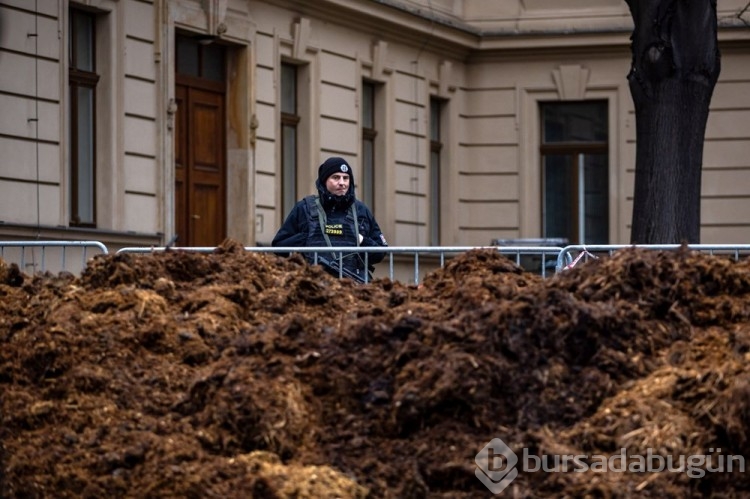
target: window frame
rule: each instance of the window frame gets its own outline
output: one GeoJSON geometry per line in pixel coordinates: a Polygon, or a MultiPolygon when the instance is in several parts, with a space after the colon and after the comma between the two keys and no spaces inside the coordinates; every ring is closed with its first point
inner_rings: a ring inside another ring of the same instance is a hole
{"type": "MultiPolygon", "coordinates": [[[[588,156],[603,156],[607,158],[607,178],[609,176],[610,133],[609,126],[609,103],[607,99],[595,99],[597,100],[554,102],[539,102],[540,125],[541,129],[539,151],[540,155],[541,201],[541,231],[544,238],[552,237],[547,233],[547,219],[548,207],[546,206],[547,190],[546,165],[545,160],[552,156],[568,157],[571,165],[577,165],[588,156]],[[604,113],[602,117],[606,127],[606,140],[574,140],[545,142],[545,106],[568,105],[580,104],[584,105],[599,104],[604,113]]],[[[576,237],[567,236],[568,244],[587,244],[585,231],[582,225],[586,212],[585,208],[586,198],[580,194],[586,191],[586,185],[580,182],[585,182],[585,178],[581,178],[581,167],[573,168],[573,176],[570,189],[571,205],[575,207],[575,212],[566,215],[571,221],[570,233],[576,237]],[[581,242],[581,233],[585,239],[581,242]]],[[[609,222],[607,217],[606,233],[609,234],[609,222]]]]}
{"type": "Polygon", "coordinates": [[[446,100],[430,95],[429,104],[429,142],[430,146],[429,165],[429,204],[430,208],[429,229],[428,235],[431,246],[441,246],[441,232],[442,216],[440,203],[442,187],[441,177],[442,169],[442,155],[444,147],[442,132],[444,126],[443,117],[446,100]]]}
{"type": "Polygon", "coordinates": [[[368,80],[363,80],[362,85],[362,169],[361,200],[375,213],[375,167],[377,155],[376,142],[378,134],[377,125],[378,120],[376,104],[376,95],[378,91],[378,84],[368,80]]]}
{"type": "Polygon", "coordinates": [[[97,124],[97,86],[101,77],[96,71],[97,50],[96,41],[97,15],[93,12],[71,6],[68,12],[69,17],[68,28],[69,32],[68,77],[69,117],[70,128],[69,145],[70,196],[69,211],[69,225],[79,227],[97,227],[97,142],[96,138],[97,124]],[[79,131],[82,117],[79,106],[79,89],[91,89],[91,105],[88,128],[91,132],[90,141],[90,162],[87,166],[91,184],[90,200],[91,220],[81,221],[81,204],[83,200],[79,184],[83,170],[79,162],[81,156],[79,131]],[[78,36],[79,28],[75,22],[83,18],[90,22],[89,37],[87,41],[90,45],[90,57],[91,71],[79,68],[78,53],[78,36]]]}
{"type": "Polygon", "coordinates": [[[214,43],[212,38],[205,38],[178,31],[175,35],[175,73],[185,80],[193,78],[215,82],[217,89],[224,89],[227,79],[227,61],[226,52],[221,45],[214,43]],[[189,49],[193,53],[189,53],[185,49],[189,49]],[[194,62],[194,66],[189,62],[194,62]]]}
{"type": "Polygon", "coordinates": [[[280,117],[280,131],[281,161],[280,176],[282,216],[286,218],[298,200],[297,185],[299,150],[299,132],[298,128],[301,121],[299,113],[299,67],[293,63],[282,61],[279,72],[280,84],[280,99],[279,103],[280,117]],[[285,88],[285,83],[291,83],[293,87],[291,90],[293,95],[292,109],[286,109],[285,100],[286,93],[285,88]],[[291,78],[286,81],[285,69],[293,71],[291,78]],[[292,149],[290,159],[288,150],[291,145],[292,149]],[[287,132],[292,133],[289,138],[287,132]],[[293,143],[289,144],[290,139],[293,143]]]}

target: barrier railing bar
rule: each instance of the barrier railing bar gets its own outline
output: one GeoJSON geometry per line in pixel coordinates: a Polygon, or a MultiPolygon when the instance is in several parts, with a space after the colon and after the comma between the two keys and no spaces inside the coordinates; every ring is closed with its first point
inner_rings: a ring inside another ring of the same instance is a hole
{"type": "MultiPolygon", "coordinates": [[[[342,264],[345,253],[364,253],[365,264],[369,267],[369,254],[375,252],[388,253],[388,275],[392,280],[396,271],[394,254],[413,254],[414,283],[419,284],[420,262],[420,254],[437,254],[441,268],[445,266],[448,254],[456,254],[479,249],[491,249],[507,256],[513,254],[515,263],[521,267],[523,256],[541,257],[540,275],[546,278],[548,259],[556,258],[555,273],[560,271],[573,261],[571,253],[576,251],[590,254],[578,255],[578,260],[582,255],[587,261],[592,253],[606,252],[610,256],[616,251],[628,248],[640,248],[658,250],[672,250],[686,247],[691,250],[707,252],[712,255],[719,253],[729,253],[738,261],[743,253],[750,253],[750,245],[740,244],[686,244],[639,245],[621,244],[623,245],[570,245],[565,247],[543,246],[464,246],[442,247],[406,246],[376,247],[274,247],[265,246],[259,247],[247,246],[244,250],[265,253],[313,253],[317,262],[317,254],[335,252],[340,266],[339,277],[343,275],[342,264]]],[[[103,254],[109,254],[107,247],[98,241],[0,241],[0,257],[6,258],[6,247],[19,247],[21,267],[25,270],[27,259],[26,250],[37,247],[41,250],[41,270],[46,270],[48,247],[61,247],[61,257],[63,269],[67,268],[67,252],[73,247],[81,247],[81,266],[85,268],[91,249],[95,247],[103,254]]],[[[145,253],[170,250],[179,251],[214,252],[218,247],[155,247],[129,247],[120,249],[116,253],[145,253]]],[[[369,280],[369,275],[365,274],[365,280],[369,280]]]]}
{"type": "Polygon", "coordinates": [[[415,251],[414,256],[414,284],[418,284],[419,282],[419,253],[415,251]]]}
{"type": "MultiPolygon", "coordinates": [[[[616,251],[623,249],[634,248],[654,250],[676,250],[685,247],[690,250],[706,252],[713,256],[718,252],[728,252],[733,254],[735,260],[739,260],[741,252],[750,252],[750,245],[746,244],[689,244],[685,245],[679,244],[644,244],[628,245],[625,244],[621,245],[573,245],[567,246],[561,249],[557,257],[556,268],[556,273],[562,270],[573,261],[571,254],[573,251],[593,253],[600,252],[606,252],[610,256],[616,251]]],[[[588,260],[589,256],[585,254],[584,261],[588,260]]]]}
{"type": "Polygon", "coordinates": [[[91,240],[45,240],[33,241],[26,240],[22,241],[0,241],[0,247],[4,248],[7,247],[95,247],[101,250],[105,254],[109,254],[107,247],[102,242],[91,240]]]}
{"type": "MultiPolygon", "coordinates": [[[[413,254],[414,284],[419,284],[420,262],[420,254],[436,254],[439,258],[441,269],[445,264],[447,255],[453,253],[458,254],[473,250],[490,249],[505,255],[514,255],[516,265],[521,265],[521,256],[542,256],[541,275],[546,278],[546,263],[550,257],[556,257],[563,248],[547,246],[492,246],[464,246],[442,247],[407,246],[371,247],[272,247],[264,246],[260,247],[248,246],[243,248],[247,251],[265,253],[313,253],[313,261],[317,263],[317,254],[322,253],[337,253],[340,264],[344,254],[349,253],[365,253],[365,258],[369,263],[369,253],[386,253],[388,257],[388,277],[393,280],[395,273],[394,254],[413,254]]],[[[118,250],[116,254],[125,253],[142,253],[174,251],[213,252],[217,247],[126,247],[118,250]]],[[[340,268],[339,272],[340,278],[343,272],[340,268]]],[[[366,275],[365,279],[370,280],[366,275]]]]}
{"type": "Polygon", "coordinates": [[[74,247],[81,248],[82,259],[81,266],[84,269],[90,253],[89,248],[96,248],[103,254],[109,254],[108,248],[102,243],[98,241],[87,240],[83,241],[65,240],[59,240],[52,241],[44,240],[0,241],[0,257],[6,258],[6,248],[14,247],[20,249],[20,266],[25,272],[27,263],[26,250],[32,250],[32,254],[34,270],[45,271],[47,268],[47,256],[49,248],[60,247],[60,257],[61,265],[63,270],[67,269],[67,253],[70,248],[74,247]],[[33,250],[35,248],[39,248],[40,254],[39,268],[38,269],[33,250]]]}

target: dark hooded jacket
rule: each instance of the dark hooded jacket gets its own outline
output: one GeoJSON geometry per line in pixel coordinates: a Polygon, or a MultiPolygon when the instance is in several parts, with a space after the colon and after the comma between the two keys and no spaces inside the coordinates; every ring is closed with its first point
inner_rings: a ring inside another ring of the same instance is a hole
{"type": "MultiPolygon", "coordinates": [[[[273,247],[327,247],[330,240],[330,247],[387,246],[386,240],[379,226],[369,208],[355,197],[354,179],[350,172],[350,185],[346,195],[338,196],[330,193],[320,179],[316,180],[317,195],[311,195],[297,202],[272,241],[273,247]],[[363,236],[362,242],[357,244],[358,234],[363,236]],[[323,230],[329,236],[326,241],[323,230]]],[[[365,260],[371,272],[373,265],[382,261],[386,253],[370,252],[370,253],[343,254],[343,265],[345,269],[365,278],[365,260]]],[[[338,263],[340,253],[332,252],[318,255],[338,263]]],[[[315,263],[315,255],[307,252],[305,256],[311,263],[315,263]]],[[[339,273],[328,268],[329,272],[338,277],[339,273]]]]}

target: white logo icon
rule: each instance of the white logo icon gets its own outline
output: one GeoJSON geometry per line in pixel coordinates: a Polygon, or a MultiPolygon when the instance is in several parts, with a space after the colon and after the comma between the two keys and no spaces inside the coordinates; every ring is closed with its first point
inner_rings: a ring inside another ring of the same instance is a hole
{"type": "Polygon", "coordinates": [[[499,438],[493,438],[489,443],[484,446],[476,456],[475,460],[477,467],[475,474],[480,481],[494,494],[499,494],[519,475],[516,466],[518,459],[517,455],[499,438]]]}

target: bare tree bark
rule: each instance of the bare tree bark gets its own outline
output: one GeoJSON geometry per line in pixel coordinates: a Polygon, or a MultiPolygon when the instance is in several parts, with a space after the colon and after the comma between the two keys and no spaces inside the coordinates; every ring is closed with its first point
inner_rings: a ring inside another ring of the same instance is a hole
{"type": "Polygon", "coordinates": [[[716,0],[627,0],[634,23],[632,39],[632,65],[628,78],[635,107],[636,127],[636,161],[631,243],[646,244],[700,242],[700,204],[703,146],[710,102],[720,71],[720,58],[717,35],[716,0]]]}
{"type": "Polygon", "coordinates": [[[740,10],[736,16],[739,20],[745,24],[745,25],[750,26],[750,22],[749,24],[744,18],[744,14],[750,9],[750,2],[748,2],[744,7],[744,8],[740,10]]]}

